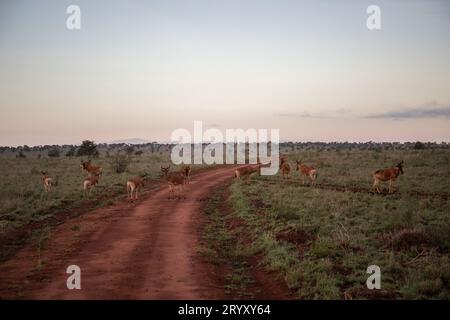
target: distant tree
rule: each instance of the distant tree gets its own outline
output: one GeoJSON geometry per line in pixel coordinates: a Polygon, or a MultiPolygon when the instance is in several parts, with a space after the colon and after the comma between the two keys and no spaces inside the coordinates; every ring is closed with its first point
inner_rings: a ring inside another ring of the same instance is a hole
{"type": "Polygon", "coordinates": [[[60,155],[60,151],[58,147],[54,147],[50,149],[47,154],[49,158],[50,157],[59,157],[60,155]]]}
{"type": "Polygon", "coordinates": [[[135,152],[135,155],[139,156],[143,154],[145,152],[143,150],[139,150],[135,152]]]}
{"type": "Polygon", "coordinates": [[[414,144],[414,147],[412,147],[416,150],[420,150],[425,149],[425,145],[422,142],[418,141],[414,144]]]}
{"type": "Polygon", "coordinates": [[[77,156],[93,156],[95,157],[99,155],[96,144],[92,141],[88,140],[84,140],[81,145],[78,149],[77,152],[77,156]]]}

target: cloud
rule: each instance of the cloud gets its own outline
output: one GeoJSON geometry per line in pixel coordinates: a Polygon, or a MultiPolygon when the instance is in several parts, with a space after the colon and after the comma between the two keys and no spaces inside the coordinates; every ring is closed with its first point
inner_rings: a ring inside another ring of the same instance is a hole
{"type": "Polygon", "coordinates": [[[408,108],[396,111],[391,111],[383,113],[373,114],[365,116],[365,118],[380,119],[395,119],[393,120],[402,119],[411,119],[434,118],[446,118],[450,117],[450,106],[441,106],[431,105],[433,106],[428,106],[412,108],[408,108]]]}
{"type": "Polygon", "coordinates": [[[273,116],[277,117],[300,118],[319,118],[323,119],[328,118],[340,118],[344,116],[349,116],[353,115],[351,109],[347,108],[340,108],[340,109],[324,111],[317,113],[311,113],[306,111],[298,112],[282,112],[274,113],[273,116]]]}
{"type": "Polygon", "coordinates": [[[276,117],[295,118],[309,118],[332,119],[355,118],[378,119],[390,119],[394,120],[409,119],[443,118],[450,118],[450,106],[439,105],[439,104],[433,101],[418,107],[400,108],[397,110],[383,112],[370,114],[356,113],[351,109],[347,108],[343,108],[315,113],[311,113],[306,111],[296,112],[281,112],[275,113],[272,115],[276,117]]]}
{"type": "Polygon", "coordinates": [[[285,113],[281,112],[279,113],[274,113],[273,115],[277,117],[281,117],[298,118],[307,118],[318,117],[316,116],[312,116],[310,113],[306,112],[295,113],[291,112],[285,113]]]}

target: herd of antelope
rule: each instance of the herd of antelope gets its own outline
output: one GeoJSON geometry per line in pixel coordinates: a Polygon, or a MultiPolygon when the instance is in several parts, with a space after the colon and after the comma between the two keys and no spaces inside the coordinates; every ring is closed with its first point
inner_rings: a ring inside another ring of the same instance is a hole
{"type": "MultiPolygon", "coordinates": [[[[191,169],[191,165],[183,165],[180,171],[170,172],[170,166],[166,167],[161,167],[161,171],[169,186],[169,199],[175,198],[175,188],[180,186],[182,193],[185,185],[190,183],[191,169]]],[[[102,174],[102,167],[91,164],[90,161],[82,161],[80,166],[83,171],[87,173],[87,177],[84,178],[83,183],[83,189],[84,195],[90,194],[93,188],[97,185],[102,174]]],[[[138,199],[138,191],[145,186],[147,179],[142,176],[137,176],[127,180],[126,184],[127,196],[130,201],[138,199]]],[[[55,183],[53,179],[48,175],[47,171],[41,171],[44,190],[47,193],[51,192],[55,183]]]]}
{"type": "MultiPolygon", "coordinates": [[[[393,193],[395,189],[394,183],[400,174],[403,174],[403,160],[395,166],[390,168],[377,170],[372,174],[373,182],[372,190],[376,193],[381,193],[380,186],[380,182],[389,182],[389,188],[388,193],[393,193]]],[[[309,179],[311,186],[315,186],[317,181],[318,171],[315,167],[304,165],[301,160],[296,160],[295,170],[299,172],[303,186],[305,183],[305,177],[309,179]]],[[[235,170],[235,178],[240,179],[245,177],[247,179],[254,173],[259,172],[263,165],[259,163],[255,165],[249,165],[241,167],[235,170]]],[[[289,165],[287,154],[282,156],[280,156],[279,167],[282,179],[286,180],[290,179],[291,166],[289,165]]]]}
{"type": "MultiPolygon", "coordinates": [[[[169,191],[169,199],[176,199],[175,191],[178,187],[180,191],[179,197],[185,197],[184,192],[185,185],[190,183],[191,169],[191,165],[183,165],[180,171],[170,171],[170,166],[165,167],[161,166],[161,171],[168,185],[169,191]]],[[[395,166],[390,168],[375,171],[372,175],[374,181],[372,188],[374,192],[381,193],[380,186],[380,182],[389,182],[389,193],[394,193],[394,183],[400,174],[403,174],[403,160],[395,166]]],[[[93,188],[97,185],[102,174],[102,168],[89,162],[82,161],[80,166],[87,174],[83,181],[83,187],[84,195],[90,194],[93,188]]],[[[317,181],[318,171],[315,167],[304,165],[301,160],[296,160],[295,170],[299,172],[303,186],[305,183],[305,176],[309,181],[311,186],[315,186],[317,181]]],[[[145,186],[147,179],[142,176],[137,176],[127,180],[126,184],[127,196],[130,201],[138,199],[138,191],[145,186]]],[[[262,166],[270,166],[270,163],[264,165],[259,163],[255,165],[249,165],[243,166],[235,170],[234,174],[235,178],[239,179],[244,178],[248,179],[252,173],[260,172],[262,166]]],[[[288,161],[288,157],[284,155],[280,157],[279,167],[282,179],[285,180],[290,180],[291,167],[288,161]]],[[[47,171],[41,171],[42,176],[43,188],[46,193],[51,192],[55,183],[53,179],[48,175],[47,171]]]]}

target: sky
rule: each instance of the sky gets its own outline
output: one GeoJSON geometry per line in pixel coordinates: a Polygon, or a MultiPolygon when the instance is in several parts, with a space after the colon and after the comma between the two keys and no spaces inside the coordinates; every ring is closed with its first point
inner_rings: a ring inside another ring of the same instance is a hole
{"type": "Polygon", "coordinates": [[[445,0],[339,0],[294,1],[290,0],[217,0],[104,1],[0,0],[0,145],[79,144],[84,138],[102,142],[139,137],[151,141],[168,141],[174,129],[185,128],[192,131],[194,120],[202,121],[205,128],[216,128],[224,132],[228,128],[280,129],[280,140],[307,141],[450,141],[450,2],[445,0]],[[67,6],[77,4],[81,10],[81,30],[70,30],[66,28],[67,6]],[[368,30],[366,8],[373,3],[381,8],[381,30],[368,30]]]}

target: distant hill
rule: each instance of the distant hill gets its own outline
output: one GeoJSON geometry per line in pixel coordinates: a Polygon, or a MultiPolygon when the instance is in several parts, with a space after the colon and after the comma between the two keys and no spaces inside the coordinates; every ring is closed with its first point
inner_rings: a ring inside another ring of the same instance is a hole
{"type": "Polygon", "coordinates": [[[129,138],[131,139],[115,140],[107,143],[110,144],[143,144],[150,143],[151,141],[143,139],[137,138],[129,138]]]}

